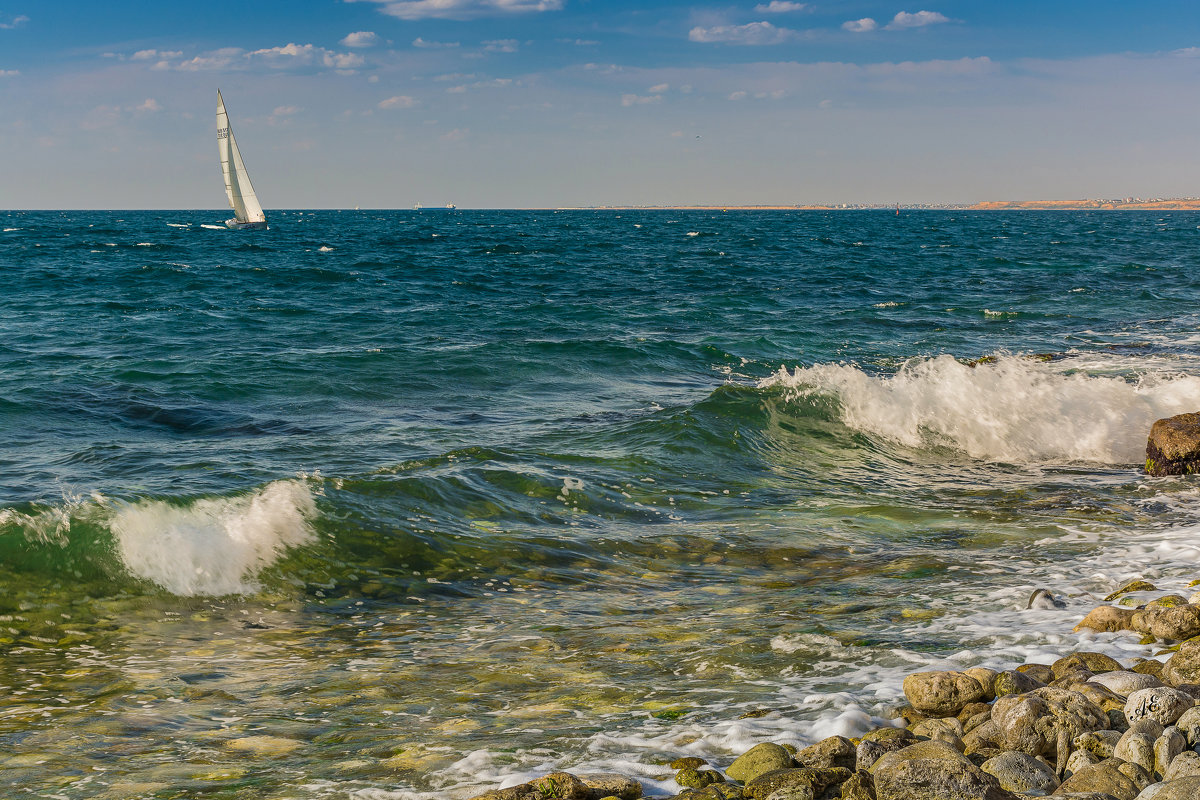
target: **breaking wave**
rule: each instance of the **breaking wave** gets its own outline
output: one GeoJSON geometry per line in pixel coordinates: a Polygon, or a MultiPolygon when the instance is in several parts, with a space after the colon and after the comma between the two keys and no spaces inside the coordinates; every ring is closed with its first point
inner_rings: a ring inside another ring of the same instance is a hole
{"type": "Polygon", "coordinates": [[[1148,373],[1130,377],[1091,374],[1065,369],[1063,362],[1045,363],[1010,355],[971,367],[949,356],[910,360],[892,375],[874,375],[850,364],[823,364],[780,371],[760,382],[761,387],[781,387],[790,399],[831,396],[837,401],[841,421],[852,429],[909,447],[950,447],[982,461],[1012,463],[1077,462],[1127,464],[1143,460],[1148,429],[1156,419],[1195,410],[1200,393],[1200,377],[1169,372],[1148,373]]]}

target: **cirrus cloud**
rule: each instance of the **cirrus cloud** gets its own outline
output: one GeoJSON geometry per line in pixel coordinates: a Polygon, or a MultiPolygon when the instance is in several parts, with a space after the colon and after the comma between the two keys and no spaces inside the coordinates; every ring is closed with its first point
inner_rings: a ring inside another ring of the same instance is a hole
{"type": "Polygon", "coordinates": [[[556,11],[563,7],[563,0],[344,0],[348,2],[373,2],[381,5],[381,13],[405,20],[416,20],[432,18],[462,20],[516,13],[556,11]]]}

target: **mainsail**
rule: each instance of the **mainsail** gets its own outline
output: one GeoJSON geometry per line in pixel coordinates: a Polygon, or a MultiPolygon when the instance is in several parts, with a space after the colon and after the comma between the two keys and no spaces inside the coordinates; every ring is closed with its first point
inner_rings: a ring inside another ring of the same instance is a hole
{"type": "Polygon", "coordinates": [[[257,198],[228,121],[228,116],[219,90],[216,116],[218,145],[227,196],[236,218],[226,223],[233,227],[250,226],[265,227],[265,216],[257,198]]]}

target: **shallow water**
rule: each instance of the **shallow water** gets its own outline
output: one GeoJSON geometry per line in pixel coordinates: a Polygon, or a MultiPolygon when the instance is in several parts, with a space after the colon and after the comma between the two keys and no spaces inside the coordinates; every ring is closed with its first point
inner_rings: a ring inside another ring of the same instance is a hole
{"type": "Polygon", "coordinates": [[[1012,212],[291,212],[275,212],[267,234],[203,229],[217,216],[196,212],[10,212],[0,222],[6,289],[0,300],[0,762],[0,787],[43,798],[397,798],[468,795],[553,768],[615,770],[640,777],[652,793],[674,790],[664,760],[693,753],[722,764],[758,740],[804,743],[877,725],[899,698],[901,676],[922,667],[1049,661],[1082,645],[1126,658],[1153,652],[1128,637],[1069,633],[1072,624],[1122,580],[1138,575],[1187,594],[1199,551],[1200,485],[1189,479],[1149,479],[1136,470],[1152,420],[1200,406],[1195,253],[1200,214],[1012,212]],[[1044,585],[1069,600],[1065,610],[1023,610],[1030,591],[1044,585]]]}

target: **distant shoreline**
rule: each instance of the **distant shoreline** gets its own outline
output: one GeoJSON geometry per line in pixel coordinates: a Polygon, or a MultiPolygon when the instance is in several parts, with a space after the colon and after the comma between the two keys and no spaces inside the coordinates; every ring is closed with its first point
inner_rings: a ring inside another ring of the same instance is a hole
{"type": "Polygon", "coordinates": [[[1184,199],[1064,200],[1006,201],[984,201],[972,204],[851,204],[739,205],[616,205],[573,207],[561,207],[555,210],[670,211],[825,211],[860,210],[987,210],[1055,210],[1072,211],[1095,210],[1200,210],[1200,199],[1188,198],[1184,199]]]}

